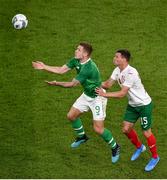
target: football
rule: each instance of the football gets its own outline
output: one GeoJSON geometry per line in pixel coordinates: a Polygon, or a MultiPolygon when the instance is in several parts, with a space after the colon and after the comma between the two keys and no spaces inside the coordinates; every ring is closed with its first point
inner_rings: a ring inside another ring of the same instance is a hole
{"type": "Polygon", "coordinates": [[[15,15],[12,19],[12,23],[15,29],[22,29],[27,27],[28,23],[28,21],[25,15],[21,14],[19,14],[15,15]]]}

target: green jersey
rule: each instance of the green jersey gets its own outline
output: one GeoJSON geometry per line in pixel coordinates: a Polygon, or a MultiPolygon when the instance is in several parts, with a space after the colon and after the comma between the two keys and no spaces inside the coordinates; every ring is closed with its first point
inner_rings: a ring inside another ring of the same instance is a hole
{"type": "Polygon", "coordinates": [[[78,59],[74,58],[70,60],[66,65],[71,69],[75,68],[77,72],[77,76],[74,78],[80,82],[84,89],[84,93],[88,96],[93,98],[97,96],[95,90],[96,87],[100,87],[101,85],[101,80],[99,71],[95,63],[90,58],[87,62],[83,63],[80,63],[80,61],[78,59]]]}

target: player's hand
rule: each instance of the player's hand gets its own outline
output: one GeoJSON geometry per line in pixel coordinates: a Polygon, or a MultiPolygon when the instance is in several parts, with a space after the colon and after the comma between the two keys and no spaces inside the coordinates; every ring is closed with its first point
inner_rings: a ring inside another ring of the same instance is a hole
{"type": "Polygon", "coordinates": [[[106,95],[105,94],[104,90],[102,89],[104,88],[96,88],[95,91],[97,94],[97,95],[102,96],[106,95]]]}
{"type": "Polygon", "coordinates": [[[33,60],[32,65],[34,68],[34,69],[38,69],[41,70],[45,69],[45,64],[43,62],[39,61],[34,61],[33,60]]]}
{"type": "Polygon", "coordinates": [[[56,81],[46,81],[45,79],[45,82],[49,85],[55,85],[56,87],[56,81]]]}

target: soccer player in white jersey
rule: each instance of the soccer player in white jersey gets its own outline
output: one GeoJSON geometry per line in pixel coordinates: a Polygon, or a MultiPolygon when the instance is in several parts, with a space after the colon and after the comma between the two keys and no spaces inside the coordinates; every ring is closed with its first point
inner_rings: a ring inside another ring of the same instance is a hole
{"type": "Polygon", "coordinates": [[[150,97],[144,88],[139,75],[136,69],[129,65],[130,55],[130,51],[123,49],[117,51],[114,56],[113,63],[117,66],[114,70],[110,78],[102,83],[102,87],[106,89],[110,88],[116,80],[122,89],[120,91],[112,92],[105,92],[100,88],[96,89],[97,94],[104,97],[113,98],[122,98],[127,95],[128,99],[128,103],[124,118],[122,131],[130,140],[135,146],[136,150],[132,156],[131,161],[136,160],[140,155],[140,154],[146,150],[145,144],[142,144],[134,128],[136,121],[140,118],[141,127],[143,131],[143,134],[147,141],[147,143],[152,155],[151,159],[145,168],[145,171],[151,171],[156,165],[160,159],[157,153],[156,139],[151,130],[152,120],[152,101],[150,97]]]}
{"type": "Polygon", "coordinates": [[[90,56],[92,51],[92,47],[89,43],[81,42],[77,47],[75,51],[75,57],[71,59],[64,65],[60,67],[54,66],[49,66],[40,61],[32,62],[33,67],[36,69],[48,71],[53,73],[62,74],[66,73],[70,70],[75,68],[77,72],[77,76],[70,82],[47,81],[48,85],[61,86],[67,88],[73,87],[81,84],[84,90],[83,94],[77,99],[71,108],[67,115],[67,117],[71,122],[73,128],[77,135],[76,139],[71,145],[72,148],[76,148],[82,143],[87,142],[88,138],[85,133],[82,123],[81,119],[79,118],[82,113],[88,111],[89,109],[92,111],[93,119],[93,127],[96,133],[100,135],[104,141],[108,143],[112,151],[112,157],[111,159],[114,164],[118,161],[119,157],[120,146],[116,142],[111,133],[108,129],[104,127],[104,122],[106,115],[106,110],[107,98],[102,97],[97,95],[95,91],[96,88],[101,86],[101,80],[99,71],[96,65],[93,61],[90,56]]]}

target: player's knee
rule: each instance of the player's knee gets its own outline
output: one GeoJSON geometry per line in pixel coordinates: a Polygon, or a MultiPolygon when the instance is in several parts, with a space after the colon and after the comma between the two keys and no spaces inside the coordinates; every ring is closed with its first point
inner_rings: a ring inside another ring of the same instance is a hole
{"type": "Polygon", "coordinates": [[[122,128],[122,133],[124,134],[128,134],[130,131],[129,127],[125,126],[122,128]]]}
{"type": "Polygon", "coordinates": [[[73,121],[75,119],[73,115],[70,113],[67,114],[67,119],[71,121],[73,121]]]}
{"type": "Polygon", "coordinates": [[[143,131],[143,136],[144,134],[145,138],[149,138],[153,133],[152,134],[151,128],[145,131],[143,131]]]}
{"type": "Polygon", "coordinates": [[[93,127],[95,132],[100,135],[103,133],[104,130],[105,129],[99,126],[94,125],[93,127]]]}

